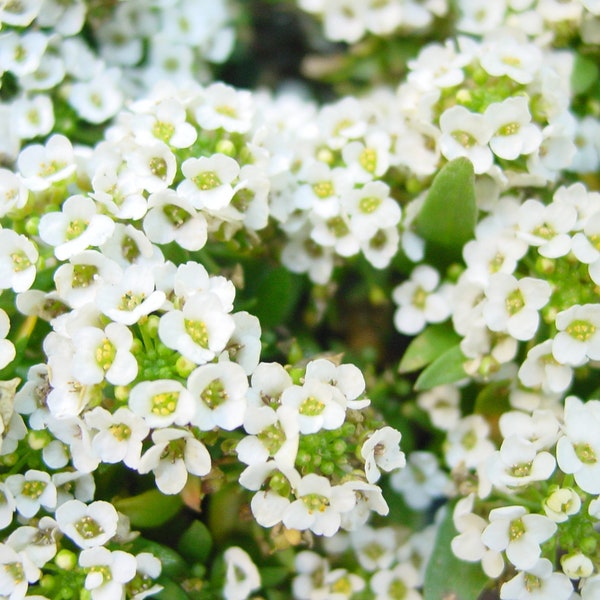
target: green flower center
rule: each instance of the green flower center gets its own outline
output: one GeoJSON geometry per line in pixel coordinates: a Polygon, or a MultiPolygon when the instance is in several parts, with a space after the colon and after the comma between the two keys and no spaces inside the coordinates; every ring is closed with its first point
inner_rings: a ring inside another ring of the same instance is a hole
{"type": "Polygon", "coordinates": [[[140,294],[136,295],[131,291],[127,291],[121,298],[121,302],[118,309],[125,311],[132,311],[142,303],[145,298],[145,294],[140,294]]]}
{"type": "Polygon", "coordinates": [[[104,584],[112,580],[112,573],[109,567],[105,565],[96,565],[91,567],[86,570],[91,573],[97,573],[101,574],[104,584]]]}
{"type": "Polygon", "coordinates": [[[525,302],[521,290],[517,288],[507,295],[505,302],[505,306],[507,311],[510,316],[514,315],[520,311],[525,306],[525,302]]]}
{"type": "Polygon", "coordinates": [[[120,442],[130,439],[131,435],[131,428],[127,425],[123,423],[118,424],[110,425],[109,429],[110,433],[120,442]]]}
{"type": "Polygon", "coordinates": [[[514,541],[520,539],[525,532],[526,531],[525,526],[521,518],[511,521],[509,529],[509,537],[510,541],[514,541]]]}
{"type": "Polygon", "coordinates": [[[333,184],[329,181],[324,181],[313,184],[312,188],[316,196],[321,199],[325,199],[332,196],[334,193],[334,188],[333,184]]]}
{"type": "Polygon", "coordinates": [[[152,398],[152,403],[151,412],[156,415],[161,416],[168,416],[174,413],[177,407],[179,396],[179,391],[173,391],[171,392],[166,392],[154,395],[152,398]]]}
{"type": "Polygon", "coordinates": [[[98,272],[97,267],[93,265],[79,264],[73,265],[72,286],[75,288],[84,288],[89,286],[93,281],[98,272]]]}
{"type": "Polygon", "coordinates": [[[35,499],[39,498],[45,490],[47,485],[46,482],[33,480],[35,481],[25,481],[22,488],[22,494],[30,498],[35,499]]]}
{"type": "Polygon", "coordinates": [[[205,191],[210,190],[216,188],[222,184],[220,179],[215,171],[206,171],[198,174],[191,179],[200,190],[205,191]]]}
{"type": "Polygon", "coordinates": [[[129,236],[125,236],[122,241],[121,246],[121,251],[123,256],[128,262],[133,263],[139,257],[141,253],[139,248],[137,244],[133,238],[129,236]]]}
{"type": "Polygon", "coordinates": [[[325,408],[325,404],[313,396],[309,396],[300,404],[299,409],[299,413],[306,416],[318,416],[323,412],[325,408]]]}
{"type": "Polygon", "coordinates": [[[552,226],[546,223],[543,223],[533,229],[532,233],[536,236],[543,239],[547,240],[551,240],[556,236],[556,232],[552,226]]]}
{"type": "Polygon", "coordinates": [[[363,197],[359,202],[359,207],[360,211],[366,214],[370,214],[376,211],[382,203],[382,199],[377,197],[363,197]]]}
{"type": "Polygon", "coordinates": [[[598,459],[594,450],[589,443],[582,443],[584,442],[574,445],[575,453],[581,462],[587,465],[591,465],[596,463],[598,459]]]}
{"type": "Polygon", "coordinates": [[[394,579],[390,584],[388,589],[388,593],[389,597],[395,600],[402,600],[406,597],[408,589],[406,585],[403,581],[399,579],[394,579]]]}
{"type": "Polygon", "coordinates": [[[104,533],[104,530],[100,524],[96,520],[91,517],[86,515],[77,521],[74,525],[75,529],[81,537],[87,540],[92,539],[104,533]]]}
{"type": "Polygon", "coordinates": [[[497,135],[505,136],[509,136],[517,134],[519,132],[521,125],[517,122],[513,122],[505,125],[499,128],[497,132],[497,135]]]}
{"type": "Polygon", "coordinates": [[[106,372],[112,365],[116,356],[117,351],[115,347],[112,343],[108,338],[104,338],[101,344],[97,347],[95,355],[96,361],[99,366],[106,372]]]}
{"type": "Polygon", "coordinates": [[[274,456],[280,449],[283,445],[286,439],[286,436],[280,424],[272,424],[261,431],[257,436],[259,440],[268,451],[270,456],[274,456]]]}
{"type": "Polygon", "coordinates": [[[465,131],[458,130],[452,132],[451,135],[460,145],[467,149],[475,146],[477,142],[475,137],[469,133],[465,131]]]}
{"type": "Polygon", "coordinates": [[[65,238],[68,240],[72,240],[80,236],[86,229],[90,222],[83,219],[75,219],[69,223],[65,233],[65,238]]]}
{"type": "Polygon", "coordinates": [[[324,512],[329,505],[329,500],[324,496],[315,493],[311,493],[306,495],[302,497],[302,500],[311,514],[316,511],[317,512],[324,512]]]}
{"type": "Polygon", "coordinates": [[[419,286],[415,291],[412,298],[412,304],[417,308],[421,310],[425,308],[428,295],[428,292],[419,286]]]}
{"type": "Polygon", "coordinates": [[[220,114],[231,118],[235,118],[237,117],[237,113],[235,109],[231,106],[227,105],[221,105],[215,108],[216,112],[220,114]]]}
{"type": "Polygon", "coordinates": [[[184,319],[184,327],[187,333],[194,342],[195,343],[203,348],[208,349],[209,340],[207,328],[204,322],[184,319]]]}
{"type": "Polygon", "coordinates": [[[201,394],[201,398],[211,410],[221,405],[229,399],[224,384],[220,379],[215,379],[208,385],[204,389],[201,394]]]}
{"type": "Polygon", "coordinates": [[[371,148],[365,148],[361,153],[359,157],[359,163],[364,170],[370,173],[374,173],[377,166],[377,154],[375,150],[371,148]]]}
{"type": "Polygon", "coordinates": [[[152,157],[149,163],[149,167],[152,174],[162,180],[166,179],[168,172],[168,167],[167,163],[165,159],[161,157],[152,157]]]}
{"type": "Polygon", "coordinates": [[[522,463],[514,465],[508,470],[509,474],[515,477],[525,477],[531,474],[532,462],[522,463]]]}
{"type": "Polygon", "coordinates": [[[25,580],[25,576],[24,572],[23,567],[20,563],[16,562],[14,563],[7,563],[3,565],[6,572],[14,583],[19,584],[25,580]]]}
{"type": "Polygon", "coordinates": [[[575,320],[566,327],[566,332],[573,338],[582,342],[588,341],[595,333],[596,327],[593,323],[583,320],[575,320]]]}
{"type": "Polygon", "coordinates": [[[152,130],[152,134],[158,139],[162,140],[163,142],[168,143],[171,138],[174,134],[175,128],[172,124],[167,122],[157,121],[153,126],[152,130]]]}
{"type": "Polygon", "coordinates": [[[31,262],[23,250],[17,250],[10,255],[12,261],[13,271],[16,273],[21,272],[29,268],[32,264],[31,262]]]}
{"type": "Polygon", "coordinates": [[[66,167],[66,163],[54,160],[53,161],[41,163],[39,173],[40,176],[45,177],[49,177],[55,174],[66,167]]]}
{"type": "Polygon", "coordinates": [[[187,222],[192,218],[190,214],[184,209],[178,206],[174,205],[165,205],[162,209],[164,214],[169,221],[177,229],[179,228],[187,222]]]}
{"type": "Polygon", "coordinates": [[[327,227],[333,234],[337,238],[342,238],[348,234],[350,230],[345,222],[341,216],[337,216],[332,218],[327,221],[327,227]]]}

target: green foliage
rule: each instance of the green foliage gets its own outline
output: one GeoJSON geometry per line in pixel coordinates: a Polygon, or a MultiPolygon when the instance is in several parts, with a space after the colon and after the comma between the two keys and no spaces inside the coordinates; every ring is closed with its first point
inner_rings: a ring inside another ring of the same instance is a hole
{"type": "Polygon", "coordinates": [[[573,93],[578,95],[586,92],[598,81],[599,69],[596,61],[580,54],[576,52],[571,79],[571,84],[573,93]]]}
{"type": "Polygon", "coordinates": [[[166,496],[156,489],[152,489],[135,496],[118,499],[113,503],[117,510],[128,516],[133,527],[148,528],[157,527],[164,524],[177,514],[183,505],[180,495],[166,496]]]}
{"type": "Polygon", "coordinates": [[[428,261],[439,268],[447,266],[451,261],[461,261],[463,245],[473,237],[477,216],[474,182],[474,172],[472,163],[466,158],[462,157],[451,161],[442,167],[434,179],[425,201],[416,220],[416,231],[426,242],[426,254],[428,261]]]}
{"type": "Polygon", "coordinates": [[[212,537],[207,527],[201,521],[195,520],[182,535],[179,541],[178,549],[182,556],[186,558],[191,563],[195,562],[200,563],[204,562],[208,557],[212,547],[212,537]]]}
{"type": "Polygon", "coordinates": [[[463,365],[466,359],[458,344],[447,350],[436,359],[427,367],[423,371],[418,378],[414,386],[416,391],[424,391],[430,389],[439,385],[453,383],[467,377],[463,365]]]}
{"type": "Polygon", "coordinates": [[[450,549],[451,539],[458,534],[453,525],[452,514],[453,505],[449,505],[446,510],[446,514],[438,530],[433,552],[431,556],[427,567],[423,592],[424,600],[442,600],[446,598],[456,600],[475,600],[485,588],[488,579],[481,569],[479,563],[467,563],[456,558],[450,549]]]}
{"type": "Polygon", "coordinates": [[[461,338],[454,331],[452,327],[449,323],[443,323],[441,324],[431,324],[420,334],[412,340],[401,360],[398,369],[399,373],[408,373],[416,371],[425,367],[459,342],[461,338]]]}

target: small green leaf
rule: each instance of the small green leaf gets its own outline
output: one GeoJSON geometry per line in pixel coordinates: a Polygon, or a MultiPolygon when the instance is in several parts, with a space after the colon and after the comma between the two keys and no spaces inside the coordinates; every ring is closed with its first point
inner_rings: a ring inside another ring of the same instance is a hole
{"type": "Polygon", "coordinates": [[[212,546],[212,538],[208,529],[201,521],[195,520],[182,535],[179,542],[178,547],[179,552],[191,563],[201,563],[205,561],[209,554],[212,546]]]}
{"type": "Polygon", "coordinates": [[[493,381],[487,384],[478,394],[475,401],[475,406],[473,412],[492,419],[498,419],[502,414],[510,409],[509,394],[511,387],[511,380],[501,380],[499,381],[493,381]]]}
{"type": "Polygon", "coordinates": [[[146,528],[157,527],[164,524],[178,513],[183,504],[179,495],[165,495],[154,489],[138,495],[119,499],[114,502],[115,507],[129,518],[133,527],[146,528]]]}
{"type": "Polygon", "coordinates": [[[453,505],[448,505],[444,518],[439,527],[433,551],[427,566],[423,591],[425,600],[442,600],[446,598],[456,600],[473,600],[479,597],[488,582],[488,578],[483,572],[479,564],[466,562],[455,557],[451,548],[451,539],[458,534],[454,527],[452,517],[453,505]]]}
{"type": "Polygon", "coordinates": [[[424,369],[417,379],[414,388],[418,391],[424,391],[443,384],[453,383],[467,377],[467,375],[463,367],[466,358],[462,352],[459,345],[456,345],[447,350],[424,369]]]}
{"type": "Polygon", "coordinates": [[[269,589],[279,587],[282,582],[290,575],[290,570],[285,567],[272,566],[274,567],[263,567],[260,569],[261,583],[262,588],[269,589]]]}
{"type": "Polygon", "coordinates": [[[460,341],[460,337],[454,331],[449,323],[429,325],[424,331],[411,341],[400,362],[398,369],[400,373],[409,373],[423,368],[437,358],[447,350],[455,345],[460,341]]]}
{"type": "Polygon", "coordinates": [[[259,281],[256,291],[256,304],[252,307],[252,311],[259,319],[263,327],[273,327],[285,322],[295,308],[301,289],[301,279],[282,266],[268,271],[259,281]]]}
{"type": "Polygon", "coordinates": [[[587,92],[594,83],[598,81],[599,69],[597,63],[593,60],[576,53],[571,78],[571,85],[573,93],[577,95],[587,92]]]}
{"type": "Polygon", "coordinates": [[[426,242],[427,255],[434,264],[444,266],[454,260],[461,260],[463,245],[473,237],[477,216],[474,182],[474,172],[472,163],[466,158],[461,157],[447,163],[436,175],[423,205],[416,220],[416,231],[426,242]]]}
{"type": "Polygon", "coordinates": [[[159,600],[190,600],[190,598],[179,585],[170,579],[161,577],[158,582],[163,586],[162,590],[152,595],[152,598],[159,600]]]}

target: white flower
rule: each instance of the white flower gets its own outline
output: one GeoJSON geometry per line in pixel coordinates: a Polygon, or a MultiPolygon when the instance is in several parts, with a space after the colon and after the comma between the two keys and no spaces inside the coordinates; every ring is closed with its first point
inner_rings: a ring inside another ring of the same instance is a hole
{"type": "Polygon", "coordinates": [[[26,0],[16,3],[12,2],[4,3],[0,6],[0,22],[4,24],[20,27],[24,27],[30,24],[36,17],[39,14],[43,0],[26,0]]]}
{"type": "Polygon", "coordinates": [[[361,448],[361,456],[365,461],[365,471],[368,483],[375,483],[381,476],[380,469],[386,472],[390,472],[403,467],[406,465],[406,459],[404,453],[400,449],[400,442],[402,434],[391,427],[387,426],[372,433],[363,444],[361,448]]]}
{"type": "Polygon", "coordinates": [[[419,265],[412,272],[409,280],[396,287],[392,293],[393,301],[399,305],[394,315],[394,324],[399,332],[409,335],[413,335],[420,332],[428,322],[437,323],[445,320],[451,315],[451,307],[446,286],[439,287],[439,273],[432,267],[428,265],[419,265]]]}
{"type": "Polygon", "coordinates": [[[92,430],[96,430],[92,438],[92,448],[103,462],[111,463],[122,462],[132,469],[137,468],[142,451],[142,443],[149,433],[149,428],[144,419],[136,415],[126,407],[121,407],[112,413],[99,406],[85,413],[84,417],[86,423],[92,430]]]}
{"type": "Polygon", "coordinates": [[[317,433],[320,429],[333,430],[341,426],[345,420],[346,408],[337,401],[333,386],[314,379],[308,379],[302,386],[294,385],[285,389],[281,396],[281,406],[288,406],[297,409],[300,432],[304,434],[317,433]]]}
{"type": "Polygon", "coordinates": [[[524,570],[532,568],[538,560],[541,554],[540,544],[547,540],[556,532],[557,526],[555,522],[545,516],[537,514],[528,514],[526,509],[521,506],[505,506],[490,510],[490,523],[482,533],[481,539],[488,548],[498,552],[505,551],[508,559],[517,569],[524,570]]]}
{"type": "Polygon", "coordinates": [[[36,265],[39,255],[36,246],[24,235],[19,234],[10,229],[0,229],[0,289],[12,288],[17,293],[28,290],[32,285],[36,275],[36,265]]]}
{"type": "Polygon", "coordinates": [[[460,559],[470,562],[481,562],[482,568],[488,577],[497,578],[502,572],[504,568],[504,561],[500,552],[488,549],[482,541],[481,534],[488,524],[486,520],[473,512],[475,494],[471,493],[457,502],[453,512],[453,522],[458,534],[451,541],[452,552],[460,559]]]}
{"type": "Polygon", "coordinates": [[[100,546],[106,543],[115,535],[117,530],[118,514],[113,505],[108,502],[100,500],[88,504],[76,499],[65,502],[57,509],[55,514],[59,529],[82,549],[100,546]]]}
{"type": "Polygon", "coordinates": [[[260,573],[250,557],[245,551],[238,547],[234,546],[227,549],[224,554],[224,558],[226,567],[225,584],[223,590],[223,595],[226,600],[246,600],[252,592],[260,588],[261,584],[260,573]]]}
{"type": "Polygon", "coordinates": [[[114,229],[114,221],[106,215],[98,214],[95,203],[91,198],[81,195],[75,195],[68,198],[63,204],[61,211],[47,213],[42,216],[39,225],[39,234],[43,241],[54,247],[54,253],[59,260],[66,260],[92,246],[99,246],[106,242],[112,234],[114,229]]]}
{"type": "Polygon", "coordinates": [[[221,82],[214,82],[203,91],[201,103],[196,107],[194,115],[198,124],[202,129],[211,130],[222,129],[229,132],[242,133],[248,132],[251,127],[254,113],[254,104],[252,94],[245,90],[238,90],[221,82]]]}
{"type": "Polygon", "coordinates": [[[249,386],[247,377],[243,368],[235,362],[223,361],[199,366],[188,376],[187,387],[195,405],[195,412],[190,422],[205,432],[217,427],[230,431],[243,424],[247,401],[245,396],[249,386]]]}
{"type": "Polygon", "coordinates": [[[505,75],[517,82],[523,84],[527,84],[533,81],[534,77],[542,65],[543,57],[540,49],[534,43],[521,43],[506,36],[498,36],[498,38],[482,45],[480,59],[480,63],[484,70],[491,75],[497,77],[505,75]]]}
{"type": "Polygon", "coordinates": [[[236,160],[226,155],[218,153],[210,157],[190,158],[183,162],[181,170],[185,178],[177,187],[177,192],[197,209],[218,210],[227,206],[233,197],[234,191],[232,184],[239,174],[240,167],[236,160]]]}
{"type": "Polygon", "coordinates": [[[446,496],[449,491],[449,477],[440,467],[436,456],[428,451],[413,451],[409,456],[404,468],[392,474],[390,478],[390,484],[395,491],[401,493],[407,505],[414,510],[423,510],[430,506],[434,499],[446,496]]]}
{"type": "Polygon", "coordinates": [[[590,400],[586,404],[574,396],[570,396],[565,399],[563,435],[557,442],[556,455],[559,468],[565,473],[574,474],[575,481],[580,488],[591,494],[600,494],[600,400],[590,400]]]}
{"type": "Polygon", "coordinates": [[[558,331],[552,342],[552,354],[559,363],[574,366],[579,366],[586,363],[588,359],[595,360],[600,359],[600,304],[573,305],[556,315],[555,323],[558,331]]]}
{"type": "Polygon", "coordinates": [[[541,279],[530,277],[524,277],[518,280],[512,275],[504,273],[496,273],[491,275],[485,292],[487,299],[482,308],[482,315],[489,329],[496,332],[507,332],[517,340],[529,340],[535,335],[539,322],[538,310],[547,304],[550,298],[552,289],[549,283],[541,279]]]}
{"type": "Polygon", "coordinates": [[[459,390],[456,386],[448,384],[437,386],[425,392],[420,393],[417,399],[418,406],[428,414],[432,424],[437,428],[446,431],[452,430],[459,422],[461,416],[460,405],[460,394],[459,390]]]}
{"type": "Polygon", "coordinates": [[[28,525],[19,527],[12,532],[4,542],[10,546],[18,552],[26,555],[36,567],[42,568],[48,562],[56,555],[57,549],[56,539],[58,536],[58,529],[56,521],[50,517],[46,516],[41,518],[35,526],[28,525]]]}
{"type": "Polygon", "coordinates": [[[9,169],[0,168],[0,217],[4,217],[12,211],[23,208],[26,204],[29,196],[29,192],[19,176],[9,169]]]}
{"type": "Polygon", "coordinates": [[[371,578],[370,585],[375,595],[378,600],[394,600],[397,596],[397,589],[402,590],[402,596],[403,600],[421,600],[422,596],[417,590],[420,584],[418,573],[415,567],[411,564],[407,562],[401,563],[390,569],[384,569],[376,572],[371,578]]]}
{"type": "Polygon", "coordinates": [[[17,77],[21,77],[34,72],[38,68],[41,58],[45,51],[48,43],[48,37],[39,31],[26,31],[22,33],[18,33],[14,31],[4,32],[0,39],[0,68],[4,71],[10,71],[17,77]]]}
{"type": "Polygon", "coordinates": [[[100,286],[97,295],[97,307],[107,316],[118,323],[129,325],[136,323],[141,317],[147,315],[161,307],[165,299],[165,292],[155,289],[155,283],[152,271],[148,268],[136,265],[132,265],[125,270],[120,281],[113,284],[108,282],[100,286]]]}
{"type": "Polygon", "coordinates": [[[173,190],[168,189],[161,192],[152,194],[148,199],[148,211],[144,218],[143,224],[144,230],[150,241],[159,244],[166,244],[174,241],[186,250],[199,250],[205,245],[207,238],[207,222],[203,215],[197,212],[191,203],[181,197],[173,190]]]}
{"type": "Polygon", "coordinates": [[[188,478],[188,473],[199,476],[205,476],[211,469],[211,458],[206,447],[193,436],[189,431],[172,428],[165,428],[154,431],[152,435],[153,446],[147,450],[141,458],[138,467],[138,472],[142,474],[153,471],[155,476],[158,489],[165,494],[178,494],[184,487],[188,478]]]}
{"type": "Polygon", "coordinates": [[[25,597],[30,583],[35,583],[40,578],[41,572],[32,562],[24,552],[18,552],[9,545],[5,543],[0,543],[0,594],[8,600],[20,600],[25,597]]]}
{"type": "Polygon", "coordinates": [[[350,539],[352,547],[361,566],[368,571],[372,572],[381,569],[388,569],[396,559],[396,553],[398,546],[397,532],[393,528],[389,527],[376,528],[365,525],[351,532],[350,539]]]}
{"type": "Polygon", "coordinates": [[[501,488],[505,486],[512,488],[528,485],[533,482],[547,480],[555,470],[556,462],[553,455],[546,451],[538,452],[534,443],[517,435],[510,435],[503,442],[499,451],[495,452],[489,456],[486,462],[487,470],[487,475],[492,484],[501,488]]]}
{"type": "Polygon", "coordinates": [[[560,563],[565,576],[573,580],[590,577],[595,572],[595,567],[590,557],[580,552],[575,551],[571,553],[562,555],[560,558],[560,563]]]}
{"type": "Polygon", "coordinates": [[[235,322],[230,314],[226,312],[220,299],[215,293],[207,291],[194,294],[186,300],[182,310],[175,309],[165,313],[160,319],[158,333],[161,341],[168,347],[178,351],[187,359],[197,364],[203,364],[211,360],[224,349],[235,329],[235,322]]]}
{"type": "Polygon", "coordinates": [[[91,591],[91,600],[114,600],[124,597],[124,585],[135,577],[137,564],[134,556],[126,552],[118,550],[112,551],[100,546],[99,547],[84,549],[79,556],[79,564],[87,574],[85,581],[85,588],[91,591]]]}
{"type": "Polygon", "coordinates": [[[69,139],[62,135],[56,134],[50,137],[44,146],[37,144],[28,146],[20,152],[17,163],[19,171],[23,177],[23,182],[31,191],[42,191],[49,188],[54,183],[65,180],[75,172],[76,167],[73,148],[69,139]]]}
{"type": "Polygon", "coordinates": [[[118,81],[120,77],[120,71],[114,68],[106,69],[100,68],[89,81],[75,81],[69,90],[68,101],[82,119],[95,124],[99,124],[114,116],[123,105],[123,94],[119,87],[118,81]]]}
{"type": "Polygon", "coordinates": [[[576,222],[578,216],[575,207],[564,202],[555,202],[549,205],[544,205],[539,200],[528,199],[518,208],[517,219],[518,225],[517,236],[524,240],[530,245],[538,248],[538,253],[547,258],[555,258],[566,255],[571,250],[571,238],[569,234],[576,222]]]}
{"type": "Polygon", "coordinates": [[[380,487],[374,484],[369,484],[359,479],[346,481],[342,485],[352,491],[355,496],[355,504],[353,508],[341,514],[341,527],[346,530],[353,531],[364,525],[371,517],[373,512],[385,517],[389,512],[389,508],[380,487]]]}
{"type": "Polygon", "coordinates": [[[179,425],[185,425],[190,422],[194,414],[195,406],[194,399],[188,390],[178,381],[170,379],[160,379],[158,380],[147,380],[137,383],[130,392],[128,401],[129,407],[133,413],[143,418],[148,426],[154,428],[167,427],[174,424],[179,425]]]}
{"type": "Polygon", "coordinates": [[[56,506],[57,498],[57,493],[56,488],[48,472],[30,469],[23,474],[16,474],[10,475],[6,478],[5,483],[7,488],[11,493],[15,501],[17,512],[28,519],[35,516],[42,507],[48,510],[52,510],[56,506]]]}
{"type": "Polygon", "coordinates": [[[49,134],[53,129],[55,122],[52,102],[49,97],[41,94],[30,98],[26,97],[22,97],[12,102],[11,110],[14,120],[14,128],[17,135],[21,138],[28,139],[49,134]]]}
{"type": "MultiPolygon", "coordinates": [[[[10,319],[4,310],[0,308],[0,369],[3,369],[12,362],[16,355],[16,351],[12,341],[5,339],[10,329],[10,319]]],[[[3,422],[3,419],[0,419],[0,434],[5,434],[4,429],[8,424],[3,422]]],[[[0,449],[2,445],[0,441],[0,449]]]]}
{"type": "Polygon", "coordinates": [[[355,504],[355,496],[353,492],[344,486],[332,486],[327,478],[312,473],[303,477],[294,487],[294,493],[297,499],[288,506],[284,513],[282,521],[287,528],[302,530],[309,529],[318,535],[329,537],[333,535],[339,530],[341,522],[341,514],[352,509],[355,504]]]}
{"type": "Polygon", "coordinates": [[[312,379],[316,379],[332,386],[341,392],[343,398],[339,396],[338,401],[350,408],[359,410],[368,406],[370,401],[366,399],[357,399],[365,391],[365,380],[363,375],[359,368],[352,364],[343,364],[337,365],[330,360],[323,358],[310,360],[306,366],[305,376],[305,380],[312,379]]]}
{"type": "Polygon", "coordinates": [[[503,584],[500,590],[500,600],[542,600],[549,598],[556,600],[568,600],[572,597],[573,587],[566,573],[553,572],[552,562],[545,558],[541,558],[534,565],[518,574],[503,584]]]}
{"type": "Polygon", "coordinates": [[[441,135],[439,139],[440,151],[449,161],[459,157],[467,157],[472,163],[476,174],[484,173],[489,170],[493,162],[493,155],[488,145],[494,131],[490,122],[483,115],[471,112],[463,106],[458,105],[444,111],[440,118],[441,135]]]}
{"type": "Polygon", "coordinates": [[[462,463],[468,468],[474,468],[481,464],[496,448],[489,438],[490,427],[487,421],[479,414],[465,416],[453,429],[448,432],[444,448],[446,463],[453,469],[462,463]]]}
{"type": "Polygon", "coordinates": [[[136,576],[127,586],[127,593],[131,595],[133,600],[142,600],[147,597],[156,594],[163,589],[162,585],[152,582],[160,576],[162,565],[159,559],[149,552],[141,552],[135,556],[136,562],[136,576]]]}
{"type": "MultiPolygon", "coordinates": [[[[581,499],[578,493],[572,488],[558,488],[551,491],[544,501],[543,506],[544,511],[549,518],[558,523],[564,522],[568,520],[570,516],[578,513],[581,507],[581,499]]],[[[589,504],[591,509],[592,503],[589,504]]]]}
{"type": "Polygon", "coordinates": [[[489,142],[490,147],[496,156],[508,160],[513,160],[524,154],[530,154],[538,149],[542,141],[542,133],[538,126],[531,123],[531,116],[528,105],[528,99],[523,96],[516,96],[505,99],[501,102],[490,104],[484,112],[484,116],[490,124],[495,132],[489,142]]]}
{"type": "Polygon", "coordinates": [[[105,379],[114,385],[126,385],[132,382],[138,374],[138,368],[137,361],[130,351],[133,343],[133,337],[131,331],[125,326],[119,323],[109,323],[104,330],[94,327],[83,327],[75,331],[72,338],[75,349],[75,353],[73,357],[73,367],[78,376],[78,380],[84,384],[93,384],[100,383],[105,379]]]}
{"type": "Polygon", "coordinates": [[[559,363],[555,358],[552,352],[553,340],[548,339],[530,349],[527,354],[526,358],[521,365],[518,372],[518,376],[522,384],[531,388],[541,387],[542,391],[546,393],[558,393],[566,391],[571,384],[573,377],[573,370],[571,366],[559,363]]]}
{"type": "Polygon", "coordinates": [[[4,529],[11,524],[16,507],[16,503],[13,495],[10,490],[3,481],[0,485],[0,529],[4,529]]]}

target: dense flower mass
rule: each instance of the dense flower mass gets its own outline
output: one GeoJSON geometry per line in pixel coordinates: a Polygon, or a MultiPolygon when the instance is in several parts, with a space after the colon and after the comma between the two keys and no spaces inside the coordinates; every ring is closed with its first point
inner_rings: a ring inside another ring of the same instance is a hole
{"type": "Polygon", "coordinates": [[[12,600],[187,598],[334,600],[472,598],[593,600],[600,592],[600,396],[596,380],[600,349],[600,86],[600,5],[595,1],[296,0],[199,2],[192,0],[6,0],[0,7],[0,597],[12,600]]]}

